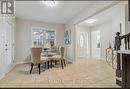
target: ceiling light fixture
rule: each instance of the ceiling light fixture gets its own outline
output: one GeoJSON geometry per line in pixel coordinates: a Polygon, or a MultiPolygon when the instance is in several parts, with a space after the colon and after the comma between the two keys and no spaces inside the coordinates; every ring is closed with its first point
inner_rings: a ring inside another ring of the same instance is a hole
{"type": "Polygon", "coordinates": [[[51,1],[45,0],[43,1],[46,6],[50,7],[54,7],[56,3],[54,0],[49,0],[51,1]]]}
{"type": "Polygon", "coordinates": [[[90,23],[93,23],[97,21],[96,19],[89,19],[84,22],[90,23]]]}

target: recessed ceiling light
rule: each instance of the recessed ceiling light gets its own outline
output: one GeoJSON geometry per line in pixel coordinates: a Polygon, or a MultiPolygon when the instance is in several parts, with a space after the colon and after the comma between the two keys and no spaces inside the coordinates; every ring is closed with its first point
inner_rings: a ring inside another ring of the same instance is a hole
{"type": "Polygon", "coordinates": [[[84,22],[90,23],[93,23],[97,21],[96,19],[89,19],[84,22]]]}
{"type": "Polygon", "coordinates": [[[53,0],[49,0],[51,1],[44,0],[43,2],[46,6],[50,7],[54,7],[56,4],[57,3],[53,0]]]}

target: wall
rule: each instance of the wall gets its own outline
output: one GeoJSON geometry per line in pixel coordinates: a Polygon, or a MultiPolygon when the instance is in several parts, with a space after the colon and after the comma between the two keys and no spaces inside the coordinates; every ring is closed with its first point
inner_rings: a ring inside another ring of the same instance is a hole
{"type": "Polygon", "coordinates": [[[21,19],[17,18],[16,21],[16,43],[15,50],[16,48],[15,53],[15,62],[29,62],[30,60],[30,55],[31,39],[31,27],[41,27],[53,29],[56,29],[56,38],[57,44],[61,45],[62,47],[64,44],[64,25],[55,24],[49,23],[40,22],[29,20],[21,19]]]}
{"type": "Polygon", "coordinates": [[[125,30],[126,35],[128,33],[130,33],[130,21],[128,21],[129,12],[128,14],[129,10],[128,12],[128,3],[125,4],[126,12],[125,10],[126,14],[125,12],[126,19],[125,17],[126,26],[125,24],[126,28],[126,32],[125,30]]]}
{"type": "Polygon", "coordinates": [[[76,55],[75,46],[76,46],[75,43],[75,29],[74,31],[75,27],[76,26],[71,26],[73,27],[65,28],[65,31],[70,30],[71,30],[71,44],[67,45],[66,46],[66,58],[71,62],[75,60],[75,53],[76,55]]]}

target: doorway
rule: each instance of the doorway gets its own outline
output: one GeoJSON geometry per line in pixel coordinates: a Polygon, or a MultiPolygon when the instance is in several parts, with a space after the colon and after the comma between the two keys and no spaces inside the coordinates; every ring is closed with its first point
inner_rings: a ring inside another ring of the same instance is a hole
{"type": "Polygon", "coordinates": [[[92,48],[92,57],[96,58],[100,58],[100,53],[101,55],[100,50],[101,52],[100,45],[101,47],[100,38],[100,30],[94,30],[96,31],[92,31],[91,34],[91,42],[92,46],[91,44],[92,48]]]}
{"type": "MultiPolygon", "coordinates": [[[[5,43],[6,49],[4,49],[8,52],[6,52],[7,54],[7,58],[8,62],[7,60],[8,66],[11,62],[12,64],[12,46],[11,48],[12,44],[11,46],[12,42],[11,39],[12,41],[11,32],[11,26],[9,25],[5,25],[7,26],[6,31],[6,38],[5,43]]],[[[8,24],[7,22],[6,24],[8,24]]]]}
{"type": "Polygon", "coordinates": [[[77,25],[76,28],[76,58],[78,59],[85,58],[89,56],[89,33],[87,29],[87,28],[80,26],[77,25]]]}
{"type": "Polygon", "coordinates": [[[1,66],[2,64],[2,68],[1,72],[2,70],[2,75],[7,74],[5,73],[9,72],[13,65],[14,61],[14,24],[12,20],[11,19],[7,19],[3,18],[2,25],[2,29],[1,31],[3,34],[2,33],[3,37],[3,44],[2,48],[3,46],[2,52],[3,50],[2,57],[2,63],[1,66]]]}

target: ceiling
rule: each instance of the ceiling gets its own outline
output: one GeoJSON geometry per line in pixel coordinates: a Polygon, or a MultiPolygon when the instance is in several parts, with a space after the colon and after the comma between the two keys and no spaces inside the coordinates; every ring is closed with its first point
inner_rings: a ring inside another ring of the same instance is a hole
{"type": "Polygon", "coordinates": [[[108,9],[101,12],[100,13],[93,16],[89,18],[78,24],[80,26],[85,26],[90,27],[95,26],[99,24],[101,24],[105,22],[110,21],[114,18],[116,18],[114,17],[118,14],[116,13],[119,13],[121,8],[117,8],[112,7],[108,8],[108,9]],[[94,19],[98,20],[95,22],[90,24],[90,23],[85,22],[86,20],[90,20],[88,19],[94,19]]]}
{"type": "Polygon", "coordinates": [[[57,5],[56,6],[51,8],[46,6],[41,2],[43,1],[16,1],[15,4],[16,17],[19,18],[27,19],[32,20],[41,21],[49,23],[51,23],[64,24],[70,20],[75,16],[81,12],[83,10],[88,7],[92,4],[92,1],[56,1],[57,5]]]}

